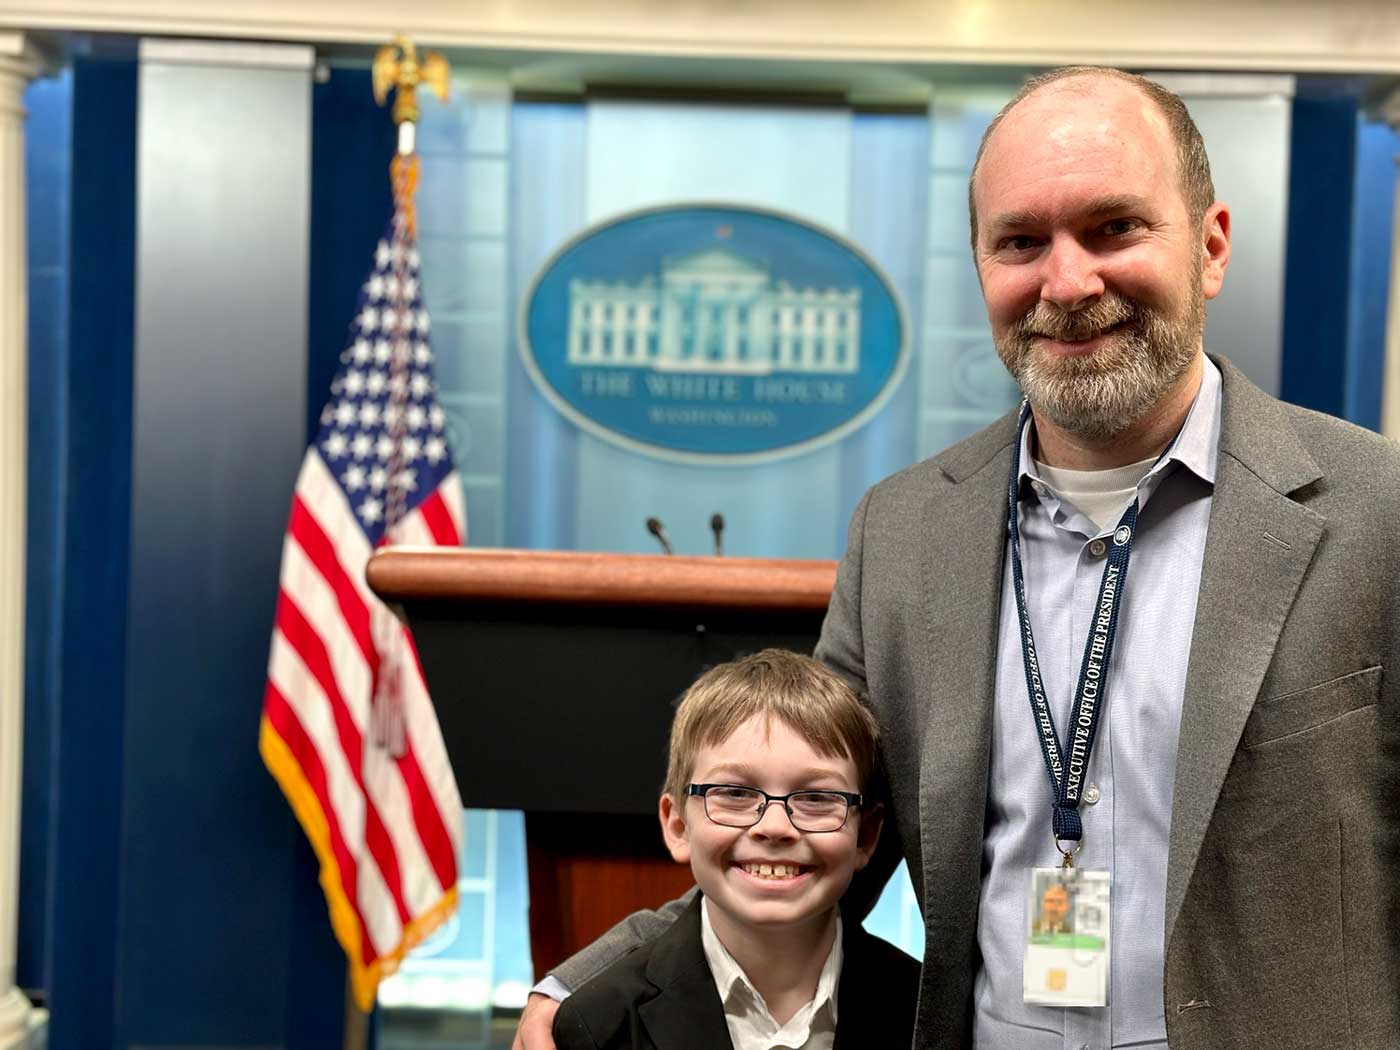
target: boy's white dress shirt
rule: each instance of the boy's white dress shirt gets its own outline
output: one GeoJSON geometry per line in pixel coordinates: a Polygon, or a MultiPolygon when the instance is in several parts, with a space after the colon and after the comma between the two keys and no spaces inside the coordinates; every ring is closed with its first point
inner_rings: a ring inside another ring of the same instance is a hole
{"type": "Polygon", "coordinates": [[[839,920],[831,950],[823,966],[813,1000],[804,1006],[784,1025],[777,1024],[765,1002],[742,969],[716,935],[709,916],[707,900],[701,899],[702,947],[722,1002],[734,1050],[832,1050],[837,1019],[837,991],[842,963],[842,930],[839,920]]]}

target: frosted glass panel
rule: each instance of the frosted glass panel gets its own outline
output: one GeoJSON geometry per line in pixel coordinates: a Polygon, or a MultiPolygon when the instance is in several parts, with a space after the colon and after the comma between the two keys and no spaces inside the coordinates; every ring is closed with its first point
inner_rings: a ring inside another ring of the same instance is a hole
{"type": "Polygon", "coordinates": [[[849,212],[849,153],[851,114],[844,108],[823,109],[617,101],[598,101],[587,106],[587,216],[590,223],[622,211],[685,200],[729,201],[784,210],[844,232],[849,212]]]}
{"type": "Polygon", "coordinates": [[[1286,257],[1288,172],[1290,163],[1291,97],[1277,96],[1184,98],[1205,139],[1218,198],[1229,204],[1233,222],[1232,253],[1222,295],[1207,304],[1206,348],[1227,355],[1250,379],[1270,393],[1278,394],[1282,343],[1284,274],[1286,257]]]}

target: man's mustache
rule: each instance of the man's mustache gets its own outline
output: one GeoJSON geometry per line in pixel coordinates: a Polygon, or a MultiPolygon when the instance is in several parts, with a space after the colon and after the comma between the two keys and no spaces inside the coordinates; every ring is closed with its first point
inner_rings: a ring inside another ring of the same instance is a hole
{"type": "Polygon", "coordinates": [[[1062,341],[1082,341],[1124,322],[1136,320],[1138,315],[1137,305],[1130,300],[1112,293],[1107,293],[1094,303],[1079,310],[1065,311],[1051,303],[1042,300],[1012,327],[1012,335],[1026,339],[1037,336],[1062,341]]]}

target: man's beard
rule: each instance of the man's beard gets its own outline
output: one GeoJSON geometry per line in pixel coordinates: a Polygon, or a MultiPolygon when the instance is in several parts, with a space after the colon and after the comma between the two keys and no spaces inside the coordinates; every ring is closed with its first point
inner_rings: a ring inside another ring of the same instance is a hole
{"type": "Polygon", "coordinates": [[[997,340],[997,353],[1037,412],[1062,429],[1090,440],[1104,440],[1122,433],[1142,418],[1188,370],[1199,349],[1204,317],[1200,275],[1195,273],[1184,313],[1175,319],[1138,302],[1107,291],[1091,306],[1068,313],[1043,300],[997,340]],[[1037,336],[1063,341],[1079,341],[1124,323],[1123,330],[1108,335],[1102,347],[1082,356],[1057,356],[1038,350],[1033,342],[1037,336]]]}

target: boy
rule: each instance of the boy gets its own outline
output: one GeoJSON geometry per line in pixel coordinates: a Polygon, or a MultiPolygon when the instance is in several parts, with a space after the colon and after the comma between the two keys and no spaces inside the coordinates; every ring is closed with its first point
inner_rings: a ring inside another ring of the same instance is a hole
{"type": "Polygon", "coordinates": [[[563,1002],[553,1022],[557,1050],[764,1050],[776,1046],[796,1050],[897,1050],[911,1043],[919,975],[915,960],[838,916],[837,901],[874,850],[884,814],[867,794],[876,762],[877,727],[873,716],[841,678],[812,658],[772,649],[709,670],[685,693],[673,722],[666,785],[658,807],[663,836],[674,860],[690,864],[699,890],[686,912],[666,933],[620,959],[563,1002]]]}

